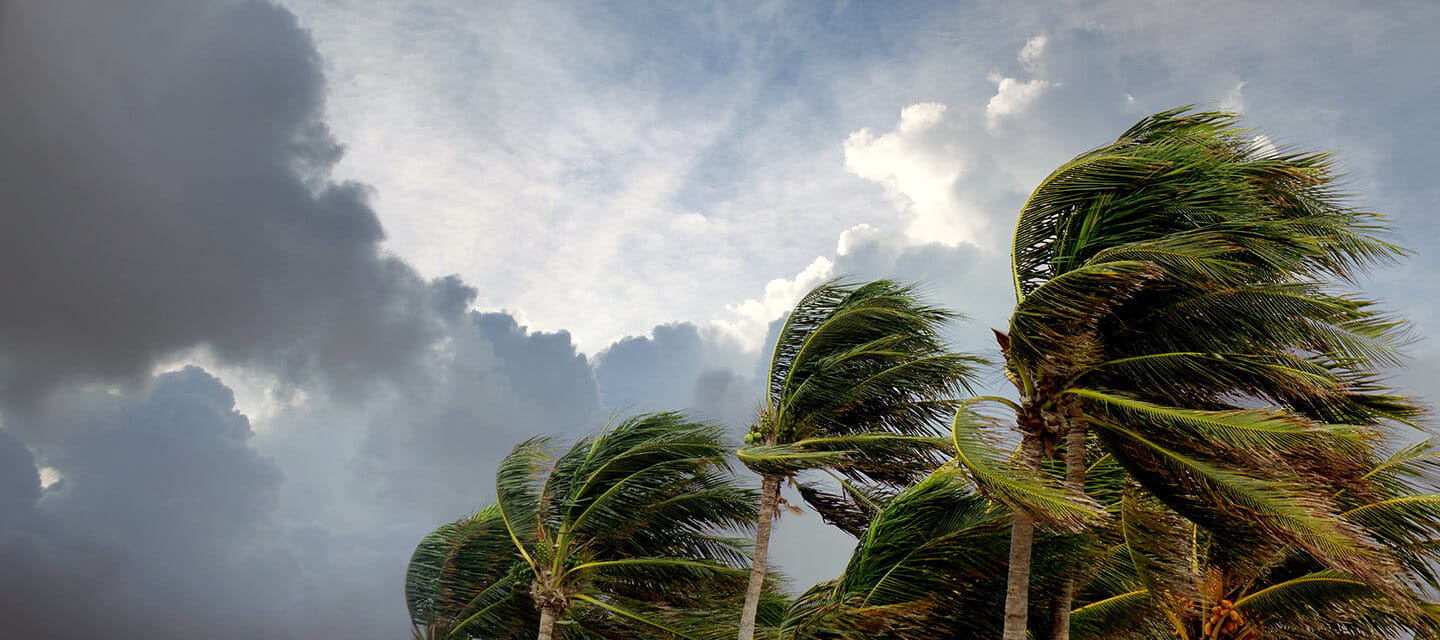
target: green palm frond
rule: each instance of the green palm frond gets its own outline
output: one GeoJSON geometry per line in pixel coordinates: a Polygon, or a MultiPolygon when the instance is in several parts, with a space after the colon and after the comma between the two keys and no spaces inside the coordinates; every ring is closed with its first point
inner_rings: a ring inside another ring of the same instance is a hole
{"type": "Polygon", "coordinates": [[[924,476],[924,461],[939,460],[938,455],[950,450],[950,442],[942,437],[898,434],[882,431],[807,438],[784,444],[753,446],[739,449],[738,458],[747,466],[762,473],[787,476],[806,470],[829,468],[850,475],[861,476],[871,474],[882,477],[893,470],[891,461],[901,459],[912,460],[916,468],[907,471],[906,475],[924,476]]]}
{"type": "Polygon", "coordinates": [[[944,447],[939,445],[942,425],[954,409],[954,398],[968,390],[982,358],[952,352],[942,337],[943,328],[958,315],[923,302],[914,287],[884,280],[860,284],[831,281],[817,286],[797,303],[780,330],[770,363],[766,401],[753,429],[759,440],[739,453],[740,460],[759,474],[790,478],[805,470],[831,469],[846,479],[837,492],[812,482],[801,483],[801,498],[828,520],[856,534],[863,528],[862,518],[871,509],[853,500],[870,492],[898,490],[922,477],[945,460],[944,447]]]}
{"type": "Polygon", "coordinates": [[[1133,342],[1127,351],[1161,352],[1188,351],[1231,353],[1290,353],[1298,350],[1335,355],[1336,362],[1351,367],[1391,366],[1397,364],[1397,348],[1403,341],[1397,322],[1372,310],[1372,304],[1354,296],[1330,295],[1312,283],[1287,282],[1210,290],[1173,298],[1174,302],[1147,307],[1121,335],[1133,342]]]}
{"type": "Polygon", "coordinates": [[[952,440],[955,450],[957,465],[965,471],[982,493],[991,499],[1028,514],[1040,521],[1068,528],[1077,528],[1104,517],[1101,508],[1087,498],[1074,495],[1038,474],[1021,468],[1009,457],[1002,457],[1003,448],[995,440],[986,438],[983,429],[988,420],[965,407],[956,412],[952,425],[952,440]]]}
{"type": "Polygon", "coordinates": [[[839,579],[816,586],[794,602],[780,635],[787,640],[803,638],[880,638],[911,639],[932,638],[939,634],[960,637],[985,637],[996,630],[999,620],[993,614],[995,580],[1003,571],[1010,511],[976,494],[963,474],[955,469],[941,469],[894,497],[877,515],[862,537],[839,579]]]}
{"type": "Polygon", "coordinates": [[[1097,324],[1123,302],[1161,276],[1161,271],[1151,263],[1135,261],[1117,261],[1078,267],[1048,280],[1028,294],[1016,307],[1012,315],[1009,334],[1011,339],[1007,355],[1013,359],[1036,362],[1058,357],[1084,346],[1075,342],[1094,340],[1091,336],[1097,324]]]}
{"type": "Polygon", "coordinates": [[[1381,550],[1403,533],[1411,536],[1416,553],[1426,553],[1423,531],[1407,529],[1427,514],[1429,502],[1411,497],[1343,514],[1376,499],[1383,477],[1367,477],[1381,426],[1416,423],[1421,407],[1389,389],[1376,372],[1397,363],[1407,327],[1362,297],[1345,291],[1366,268],[1394,260],[1405,253],[1382,238],[1387,232],[1381,217],[1350,207],[1334,186],[1338,177],[1327,154],[1260,148],[1230,114],[1177,109],[1146,118],[1111,144],[1081,154],[1043,180],[1020,212],[1011,252],[1017,307],[1002,343],[1007,372],[1021,394],[1017,422],[1025,451],[1056,455],[1066,434],[1094,426],[1100,446],[1149,494],[1200,527],[1217,548],[1299,549],[1312,560],[1395,594],[1401,589],[1392,575],[1420,557],[1381,550]],[[1368,516],[1390,518],[1386,523],[1358,522],[1368,516]]]}
{"type": "Polygon", "coordinates": [[[1144,589],[1122,593],[1082,605],[1071,612],[1071,637],[1077,640],[1153,640],[1171,637],[1170,628],[1154,605],[1150,592],[1144,589]]]}
{"type": "Polygon", "coordinates": [[[1270,452],[1290,454],[1318,449],[1328,450],[1332,462],[1348,455],[1357,465],[1365,463],[1367,435],[1350,425],[1332,425],[1313,422],[1295,414],[1282,411],[1254,409],[1231,409],[1210,411],[1163,406],[1124,396],[1091,389],[1072,389],[1069,393],[1084,399],[1093,412],[1117,424],[1144,425],[1151,431],[1166,431],[1174,437],[1186,438],[1215,447],[1223,446],[1251,452],[1270,452]]]}
{"type": "Polygon", "coordinates": [[[600,433],[580,440],[556,458],[546,438],[524,441],[498,466],[496,503],[473,516],[441,527],[422,540],[407,572],[407,601],[417,633],[427,638],[516,638],[535,634],[540,604],[561,598],[560,635],[570,639],[693,637],[692,630],[715,627],[693,621],[711,615],[702,611],[735,606],[744,578],[749,546],[725,532],[750,526],[756,517],[756,491],[734,487],[720,427],[691,420],[678,413],[657,413],[615,421],[600,433]]]}
{"type": "Polygon", "coordinates": [[[476,514],[440,527],[423,538],[414,551],[407,569],[405,589],[407,605],[415,626],[434,638],[444,637],[464,624],[467,619],[499,600],[509,597],[511,584],[507,577],[519,558],[496,507],[492,505],[476,514]]]}
{"type": "Polygon", "coordinates": [[[540,536],[547,509],[543,497],[544,473],[549,460],[548,446],[552,441],[548,438],[532,438],[517,445],[512,452],[502,460],[496,471],[496,512],[503,523],[516,552],[533,568],[538,568],[540,559],[531,554],[527,543],[540,536]]]}
{"type": "Polygon", "coordinates": [[[1236,600],[1235,609],[1255,618],[1275,637],[1290,638],[1334,637],[1373,638],[1400,638],[1417,632],[1433,634],[1440,630],[1440,617],[1436,617],[1435,608],[1418,599],[1400,600],[1367,582],[1327,568],[1270,585],[1236,600]]]}
{"type": "Polygon", "coordinates": [[[1370,537],[1338,515],[1338,509],[1328,497],[1282,479],[1257,477],[1258,470],[1242,473],[1161,444],[1119,424],[1096,421],[1109,450],[1115,453],[1132,477],[1167,506],[1218,535],[1232,540],[1255,536],[1297,546],[1335,566],[1383,582],[1395,567],[1384,558],[1377,555],[1370,537]]]}

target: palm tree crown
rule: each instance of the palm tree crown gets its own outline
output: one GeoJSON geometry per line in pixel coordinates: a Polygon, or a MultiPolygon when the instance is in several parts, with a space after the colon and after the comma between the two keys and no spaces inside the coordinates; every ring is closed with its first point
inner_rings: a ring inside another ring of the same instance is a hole
{"type": "Polygon", "coordinates": [[[693,422],[674,412],[632,417],[599,434],[582,439],[557,458],[550,456],[548,438],[523,442],[498,466],[495,504],[472,516],[438,528],[419,543],[407,573],[407,599],[417,634],[429,638],[523,638],[538,633],[548,639],[558,622],[564,622],[562,637],[649,637],[661,629],[667,635],[695,628],[722,599],[732,602],[745,576],[739,567],[747,560],[744,541],[724,536],[724,530],[750,527],[755,518],[756,493],[734,486],[719,427],[693,422]]]}
{"type": "MultiPolygon", "coordinates": [[[[1017,304],[1007,333],[1000,334],[1007,372],[1020,394],[1015,410],[1027,472],[1065,451],[1067,489],[1082,492],[1087,443],[1093,436],[1147,491],[1194,522],[1236,541],[1259,536],[1299,546],[1334,566],[1378,576],[1388,570],[1375,562],[1372,541],[1339,518],[1339,507],[1328,496],[1343,488],[1361,491],[1377,424],[1412,421],[1419,409],[1381,386],[1374,371],[1393,361],[1401,326],[1340,286],[1366,266],[1398,256],[1401,251],[1377,238],[1379,217],[1345,206],[1326,155],[1273,151],[1236,128],[1231,114],[1174,110],[1144,119],[1111,144],[1081,155],[1052,173],[1033,194],[1019,216],[1012,255],[1017,304]]],[[[992,495],[1005,496],[1028,517],[1045,509],[1012,499],[1027,492],[992,486],[992,495]]],[[[1024,623],[1023,605],[1007,610],[1012,622],[1024,623]]],[[[1020,638],[1024,628],[1010,624],[1006,638],[1020,638]]]]}
{"type": "Polygon", "coordinates": [[[754,445],[739,451],[740,460],[762,476],[762,499],[750,585],[741,621],[741,640],[752,638],[754,609],[763,580],[771,521],[780,493],[781,479],[794,481],[803,499],[830,522],[858,536],[876,510],[876,492],[888,493],[916,481],[941,461],[946,444],[937,428],[954,410],[954,398],[967,388],[979,358],[951,352],[940,333],[955,314],[923,303],[911,287],[884,280],[857,285],[827,281],[801,298],[781,327],[769,365],[765,401],[746,441],[754,445]],[[796,479],[799,471],[821,468],[835,475],[841,490],[836,495],[818,485],[796,479]]]}

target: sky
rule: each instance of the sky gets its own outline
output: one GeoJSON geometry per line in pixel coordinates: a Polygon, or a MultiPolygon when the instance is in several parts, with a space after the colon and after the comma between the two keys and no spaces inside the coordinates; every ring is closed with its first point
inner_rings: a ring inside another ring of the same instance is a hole
{"type": "MultiPolygon", "coordinates": [[[[473,2],[461,0],[0,0],[0,567],[0,623],[17,636],[57,638],[394,638],[408,635],[402,592],[404,562],[423,533],[484,506],[493,496],[493,466],[516,443],[537,433],[576,438],[618,412],[684,409],[742,432],[758,404],[766,344],[787,308],[809,287],[836,276],[920,282],[931,300],[969,316],[949,333],[956,349],[996,356],[989,329],[1002,326],[1015,299],[1008,275],[1008,236],[1027,193],[1053,168],[1151,113],[1188,104],[1232,110],[1270,144],[1335,151],[1356,207],[1384,213],[1411,257],[1364,280],[1363,290],[1412,322],[1415,340],[1392,383],[1423,397],[1440,397],[1440,195],[1437,121],[1440,6],[1428,1],[1215,3],[1144,0],[1025,2],[473,2]]],[[[834,576],[852,543],[811,516],[785,516],[771,556],[798,588],[834,576]]]]}

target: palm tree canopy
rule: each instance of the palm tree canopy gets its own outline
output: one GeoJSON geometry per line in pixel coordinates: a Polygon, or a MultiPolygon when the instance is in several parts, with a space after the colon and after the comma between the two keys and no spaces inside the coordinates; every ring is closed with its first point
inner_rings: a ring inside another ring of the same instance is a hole
{"type": "Polygon", "coordinates": [[[802,497],[828,520],[857,535],[874,512],[875,491],[896,490],[918,480],[942,461],[946,443],[939,428],[954,410],[954,398],[967,391],[981,358],[950,351],[940,332],[958,315],[922,302],[914,288],[884,279],[864,284],[825,282],[803,296],[781,326],[769,365],[765,402],[752,432],[757,445],[741,450],[741,461],[759,473],[789,478],[806,469],[830,469],[842,476],[842,495],[834,495],[813,484],[798,483],[802,497]]]}
{"type": "MultiPolygon", "coordinates": [[[[1020,430],[1052,450],[1058,443],[1059,425],[1080,421],[1144,488],[1186,517],[1240,543],[1256,535],[1303,547],[1339,568],[1379,575],[1390,569],[1376,563],[1374,542],[1340,517],[1341,507],[1330,496],[1343,489],[1364,493],[1378,425],[1413,423],[1421,409],[1383,386],[1375,371],[1395,361],[1396,347],[1404,341],[1403,325],[1341,287],[1367,266],[1397,258],[1403,252],[1380,238],[1384,228],[1379,216],[1349,207],[1335,188],[1336,176],[1325,154],[1273,150],[1236,126],[1233,114],[1180,110],[1147,117],[1110,144],[1079,156],[1047,177],[1028,200],[1018,220],[1012,255],[1017,305],[1003,343],[1007,372],[1021,392],[1020,430]]],[[[1039,512],[1042,505],[1021,504],[1019,494],[1009,500],[1018,508],[1039,512]]]]}
{"type": "Polygon", "coordinates": [[[657,413],[628,418],[601,433],[583,439],[555,458],[548,438],[537,438],[519,444],[497,469],[496,503],[473,516],[442,526],[421,540],[407,572],[406,595],[416,633],[431,638],[517,638],[533,636],[539,605],[564,609],[560,638],[673,637],[715,625],[707,612],[735,604],[747,556],[745,543],[724,532],[751,526],[756,516],[756,492],[734,486],[720,427],[692,421],[677,413],[657,413]]]}

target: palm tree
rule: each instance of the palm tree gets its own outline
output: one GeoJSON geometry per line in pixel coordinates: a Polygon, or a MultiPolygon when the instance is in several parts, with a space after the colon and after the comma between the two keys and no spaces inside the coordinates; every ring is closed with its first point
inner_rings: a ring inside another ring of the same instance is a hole
{"type": "Polygon", "coordinates": [[[582,439],[557,458],[549,454],[550,439],[538,438],[521,443],[497,468],[496,503],[472,516],[440,527],[420,541],[407,572],[406,595],[416,635],[427,639],[483,637],[492,640],[525,638],[531,634],[547,640],[563,622],[567,638],[634,638],[686,636],[699,627],[713,627],[721,601],[731,606],[745,577],[745,541],[724,536],[725,529],[750,527],[756,518],[756,492],[735,487],[718,427],[694,422],[675,412],[632,417],[597,435],[582,439]]]}
{"type": "MultiPolygon", "coordinates": [[[[1004,470],[979,447],[980,422],[966,415],[957,420],[956,444],[983,490],[1015,507],[1003,639],[1024,640],[1028,614],[1029,557],[1037,519],[1073,518],[1082,506],[1088,446],[1098,442],[1148,492],[1182,515],[1228,540],[1259,536],[1303,548],[1330,566],[1377,576],[1389,568],[1375,562],[1373,543],[1344,523],[1330,495],[1342,487],[1360,491],[1375,424],[1410,421],[1419,409],[1378,384],[1376,368],[1392,363],[1400,325],[1336,286],[1369,265],[1397,257],[1401,251],[1378,239],[1379,217],[1347,207],[1334,189],[1336,178],[1325,154],[1272,152],[1244,134],[1230,114],[1173,110],[1144,119],[1113,143],[1077,157],[1046,178],[1021,210],[1011,261],[1018,302],[1006,333],[997,332],[1008,373],[1020,400],[991,399],[1011,407],[1021,439],[1018,468],[1004,470]],[[1035,480],[1045,460],[1060,460],[1069,503],[1056,502],[1054,488],[1035,480]]],[[[1052,638],[1067,639],[1074,581],[1057,590],[1052,638]]]]}
{"type": "Polygon", "coordinates": [[[746,441],[753,445],[738,452],[742,462],[761,475],[761,498],[750,578],[740,622],[739,640],[753,639],[756,610],[764,582],[772,521],[780,496],[782,479],[794,482],[804,500],[829,521],[856,535],[862,532],[882,494],[915,482],[941,461],[946,444],[936,426],[955,410],[952,399],[967,388],[978,358],[950,352],[939,332],[955,314],[923,303],[911,287],[881,280],[859,285],[826,282],[801,298],[782,326],[770,360],[765,401],[746,441]],[[796,474],[809,469],[826,469],[839,484],[839,494],[826,491],[818,484],[800,481],[796,474]]]}

